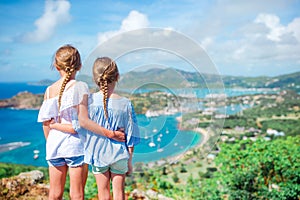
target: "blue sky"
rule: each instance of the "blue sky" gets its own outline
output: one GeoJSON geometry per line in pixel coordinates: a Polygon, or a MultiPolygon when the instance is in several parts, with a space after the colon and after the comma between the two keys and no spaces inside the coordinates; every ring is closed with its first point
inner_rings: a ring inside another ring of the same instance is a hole
{"type": "MultiPolygon", "coordinates": [[[[47,78],[56,80],[58,73],[50,69],[53,54],[60,45],[71,44],[79,49],[83,60],[100,44],[114,35],[127,31],[149,27],[168,29],[178,32],[194,40],[203,48],[214,63],[220,74],[225,75],[260,76],[273,76],[300,71],[300,0],[269,0],[263,1],[259,0],[247,1],[221,0],[204,1],[194,0],[144,0],[84,1],[73,0],[69,1],[64,0],[54,1],[0,0],[0,82],[15,81],[34,81],[47,78]]],[[[121,65],[121,72],[124,73],[131,68],[126,65],[121,65]]]]}

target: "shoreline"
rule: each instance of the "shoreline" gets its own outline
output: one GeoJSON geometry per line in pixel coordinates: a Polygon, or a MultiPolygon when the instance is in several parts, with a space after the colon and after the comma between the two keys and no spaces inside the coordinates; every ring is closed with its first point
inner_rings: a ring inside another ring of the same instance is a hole
{"type": "Polygon", "coordinates": [[[171,155],[163,159],[155,160],[157,161],[152,161],[145,163],[148,167],[159,166],[159,167],[165,164],[174,164],[178,162],[178,160],[179,160],[188,154],[194,149],[197,149],[203,147],[205,143],[209,140],[209,134],[205,129],[197,127],[198,128],[190,129],[183,129],[181,128],[182,116],[179,116],[175,118],[178,123],[177,126],[178,126],[178,130],[192,131],[195,132],[200,135],[201,138],[199,142],[197,142],[194,146],[184,150],[183,152],[179,153],[179,155],[171,155]]]}
{"type": "Polygon", "coordinates": [[[176,119],[178,123],[178,129],[181,130],[188,130],[193,131],[201,135],[202,137],[201,136],[201,141],[194,147],[192,148],[199,147],[200,147],[204,145],[209,139],[209,133],[204,129],[199,127],[192,129],[183,129],[181,126],[182,120],[182,116],[178,116],[177,118],[176,116],[176,119]]]}

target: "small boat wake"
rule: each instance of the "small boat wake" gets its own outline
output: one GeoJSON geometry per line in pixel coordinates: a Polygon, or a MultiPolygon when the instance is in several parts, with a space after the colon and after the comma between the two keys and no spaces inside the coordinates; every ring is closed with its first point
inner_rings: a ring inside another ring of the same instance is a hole
{"type": "Polygon", "coordinates": [[[18,148],[30,145],[30,142],[10,142],[12,143],[0,144],[0,153],[13,150],[18,148]]]}

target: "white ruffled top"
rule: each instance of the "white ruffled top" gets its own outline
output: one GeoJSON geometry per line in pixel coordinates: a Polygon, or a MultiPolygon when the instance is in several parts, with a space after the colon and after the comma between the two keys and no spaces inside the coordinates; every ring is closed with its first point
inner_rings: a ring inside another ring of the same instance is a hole
{"type": "MultiPolygon", "coordinates": [[[[44,100],[39,112],[38,117],[38,122],[42,122],[50,120],[53,118],[57,122],[60,114],[61,123],[66,124],[72,124],[72,117],[76,111],[76,106],[80,104],[82,100],[84,95],[89,93],[88,87],[86,83],[79,81],[71,80],[66,86],[66,88],[62,95],[60,112],[58,112],[58,97],[48,98],[44,100]]],[[[78,134],[73,134],[66,132],[59,131],[55,129],[51,129],[48,136],[46,143],[46,160],[58,158],[67,158],[71,157],[84,155],[84,146],[78,134]]],[[[46,94],[47,94],[48,89],[47,87],[46,94]]]]}

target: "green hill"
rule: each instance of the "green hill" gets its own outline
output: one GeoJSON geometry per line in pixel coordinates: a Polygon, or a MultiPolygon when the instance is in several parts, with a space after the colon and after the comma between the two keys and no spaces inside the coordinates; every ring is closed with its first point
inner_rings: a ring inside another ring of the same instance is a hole
{"type": "MultiPolygon", "coordinates": [[[[224,88],[275,88],[288,89],[300,92],[300,72],[299,72],[272,77],[268,76],[251,77],[239,76],[233,76],[223,75],[221,76],[213,74],[201,74],[194,72],[190,72],[172,68],[154,68],[144,71],[131,71],[122,75],[117,87],[121,89],[151,88],[159,88],[163,87],[172,88],[184,88],[189,87],[208,88],[220,87],[224,84],[224,88]]],[[[87,82],[91,86],[95,86],[92,77],[85,75],[79,75],[77,78],[80,80],[87,82]]]]}
{"type": "Polygon", "coordinates": [[[224,87],[227,88],[272,88],[291,89],[300,92],[300,72],[273,77],[264,76],[256,77],[230,76],[220,76],[212,74],[201,74],[193,72],[189,72],[181,70],[170,68],[165,69],[153,69],[146,71],[135,72],[131,72],[121,75],[122,78],[119,83],[119,88],[134,88],[144,86],[153,87],[154,85],[158,86],[161,85],[172,88],[195,87],[220,87],[220,81],[223,81],[224,87]]]}

